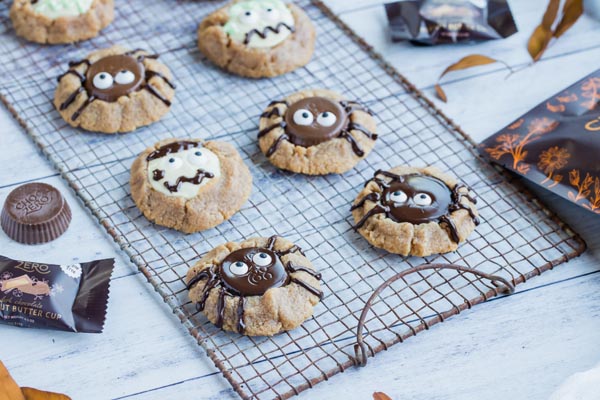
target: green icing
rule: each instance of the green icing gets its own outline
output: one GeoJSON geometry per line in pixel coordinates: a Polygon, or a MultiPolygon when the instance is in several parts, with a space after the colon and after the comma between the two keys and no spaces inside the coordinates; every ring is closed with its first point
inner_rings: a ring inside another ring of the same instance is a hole
{"type": "Polygon", "coordinates": [[[94,0],[38,0],[32,7],[36,13],[41,14],[49,18],[54,19],[61,17],[71,17],[80,15],[86,13],[90,8],[94,0]]]}

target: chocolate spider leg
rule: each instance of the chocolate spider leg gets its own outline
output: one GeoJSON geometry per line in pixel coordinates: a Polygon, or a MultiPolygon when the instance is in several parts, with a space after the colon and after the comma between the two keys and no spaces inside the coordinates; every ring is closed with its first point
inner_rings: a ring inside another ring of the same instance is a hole
{"type": "Polygon", "coordinates": [[[73,121],[77,120],[83,111],[96,99],[94,96],[90,96],[79,108],[71,117],[72,122],[73,121]]]}
{"type": "Polygon", "coordinates": [[[150,70],[146,70],[145,74],[145,78],[146,82],[147,82],[155,76],[160,78],[168,85],[173,89],[176,89],[176,86],[165,76],[161,73],[159,72],[150,70]]]}
{"type": "Polygon", "coordinates": [[[299,246],[295,245],[293,245],[293,246],[286,250],[278,252],[278,255],[281,256],[287,255],[291,253],[298,252],[302,255],[304,256],[305,255],[303,251],[299,246]]]}
{"type": "Polygon", "coordinates": [[[69,70],[57,77],[57,81],[59,82],[66,76],[70,74],[74,75],[77,77],[78,77],[82,84],[86,81],[86,77],[81,73],[78,71],[74,69],[69,69],[69,70]]]}
{"type": "Polygon", "coordinates": [[[280,104],[284,105],[287,109],[288,105],[287,101],[283,100],[275,100],[277,101],[273,101],[266,107],[271,109],[262,113],[260,117],[261,118],[265,118],[269,119],[274,116],[281,117],[283,116],[284,110],[282,114],[282,112],[278,106],[280,104]]]}
{"type": "Polygon", "coordinates": [[[278,237],[277,235],[272,235],[274,236],[269,237],[267,243],[267,249],[274,251],[274,246],[276,241],[278,237]]]}
{"type": "Polygon", "coordinates": [[[472,208],[464,204],[460,203],[455,203],[457,204],[452,204],[449,209],[452,212],[457,211],[462,209],[468,211],[469,214],[473,221],[473,222],[476,226],[480,224],[480,220],[477,215],[476,216],[472,208]]]}
{"type": "Polygon", "coordinates": [[[393,179],[395,181],[400,182],[404,182],[404,177],[393,173],[391,172],[379,169],[375,172],[374,177],[377,177],[377,175],[382,175],[389,178],[393,179]]]}
{"type": "Polygon", "coordinates": [[[460,183],[454,187],[454,188],[452,192],[453,200],[458,203],[463,197],[468,199],[471,203],[476,204],[477,204],[477,200],[476,197],[475,197],[470,194],[471,190],[471,188],[464,184],[460,183]],[[466,193],[460,192],[461,189],[466,189],[467,191],[466,193]]]}
{"type": "Polygon", "coordinates": [[[346,113],[349,115],[356,111],[361,111],[373,116],[374,114],[369,108],[362,104],[356,101],[349,100],[345,100],[339,102],[341,106],[345,109],[346,113]]]}
{"type": "Polygon", "coordinates": [[[81,59],[83,60],[72,61],[68,63],[68,66],[71,68],[84,64],[88,67],[92,64],[91,63],[88,59],[81,59]]]}
{"type": "Polygon", "coordinates": [[[373,133],[364,126],[360,124],[352,122],[350,122],[347,129],[348,131],[357,130],[361,132],[370,139],[375,140],[379,137],[378,136],[377,134],[373,133]]]}
{"type": "Polygon", "coordinates": [[[79,94],[85,90],[83,86],[81,86],[75,91],[60,105],[59,110],[63,111],[67,108],[75,101],[79,94]]]}
{"type": "Polygon", "coordinates": [[[289,273],[301,272],[305,272],[314,277],[315,279],[320,280],[322,279],[322,274],[313,270],[309,268],[300,266],[296,266],[290,262],[288,262],[285,266],[289,273]]]}
{"type": "Polygon", "coordinates": [[[353,227],[354,230],[356,231],[362,227],[371,216],[382,213],[389,213],[389,208],[386,207],[379,204],[377,204],[377,205],[367,212],[353,227]]]}
{"type": "Polygon", "coordinates": [[[144,86],[150,93],[162,101],[165,105],[170,106],[171,106],[171,101],[166,98],[161,94],[160,94],[154,86],[147,82],[144,86]]]}
{"type": "Polygon", "coordinates": [[[301,280],[291,276],[290,281],[295,283],[299,285],[311,293],[316,296],[321,300],[322,300],[323,296],[323,292],[320,290],[315,288],[309,284],[301,280]]]}
{"type": "Polygon", "coordinates": [[[215,324],[218,328],[222,328],[223,326],[224,315],[225,309],[225,298],[226,294],[225,290],[222,286],[219,291],[217,305],[217,320],[215,324]]]}
{"type": "Polygon", "coordinates": [[[350,143],[355,154],[360,157],[364,156],[364,151],[358,143],[351,134],[351,133],[345,130],[343,130],[338,137],[343,138],[344,138],[350,143]]]}
{"type": "Polygon", "coordinates": [[[244,319],[245,315],[245,298],[243,297],[239,297],[238,303],[237,316],[237,329],[238,333],[243,334],[245,333],[246,327],[244,319]]]}
{"type": "Polygon", "coordinates": [[[273,130],[279,127],[281,128],[285,128],[286,127],[286,123],[284,121],[280,121],[280,122],[275,123],[259,131],[257,137],[260,138],[264,136],[273,130]]]}
{"type": "Polygon", "coordinates": [[[459,237],[457,228],[455,224],[449,216],[445,215],[444,215],[440,217],[439,221],[447,224],[450,233],[451,238],[455,243],[459,243],[460,239],[459,237]]]}
{"type": "Polygon", "coordinates": [[[350,211],[352,211],[363,206],[364,205],[366,201],[377,202],[379,202],[381,198],[381,193],[379,192],[373,192],[366,195],[355,204],[351,207],[350,211]]]}
{"type": "Polygon", "coordinates": [[[283,132],[271,146],[267,152],[265,157],[269,157],[273,155],[277,150],[282,141],[287,140],[289,140],[289,137],[284,133],[283,132]]]}

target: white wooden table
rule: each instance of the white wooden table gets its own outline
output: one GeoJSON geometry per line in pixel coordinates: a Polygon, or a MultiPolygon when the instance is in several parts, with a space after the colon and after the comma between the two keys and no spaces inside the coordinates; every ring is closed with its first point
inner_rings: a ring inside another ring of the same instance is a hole
{"type": "MultiPolygon", "coordinates": [[[[298,396],[305,399],[370,399],[373,391],[383,391],[396,399],[546,399],[569,375],[593,367],[600,359],[600,218],[547,194],[546,201],[585,238],[590,248],[584,255],[518,287],[516,295],[483,304],[371,359],[366,369],[352,369],[298,396]]],[[[132,266],[41,155],[4,109],[0,112],[0,203],[15,186],[30,181],[45,181],[60,188],[73,208],[73,224],[64,236],[50,244],[32,247],[16,244],[0,232],[0,253],[10,257],[59,263],[114,257],[117,261],[112,281],[107,323],[103,334],[92,335],[30,330],[0,326],[0,357],[20,384],[68,393],[75,399],[225,399],[237,396],[141,275],[132,266]]],[[[501,59],[520,71],[505,81],[506,70],[498,64],[453,74],[443,81],[450,103],[438,105],[476,140],[480,141],[551,95],[600,67],[600,22],[585,17],[547,51],[542,61],[531,67],[525,42],[545,9],[547,0],[512,0],[511,4],[520,32],[508,39],[472,46],[452,46],[421,48],[387,42],[385,14],[381,0],[329,0],[329,4],[351,26],[422,90],[433,98],[433,85],[445,66],[467,54],[482,53],[501,59]]]]}

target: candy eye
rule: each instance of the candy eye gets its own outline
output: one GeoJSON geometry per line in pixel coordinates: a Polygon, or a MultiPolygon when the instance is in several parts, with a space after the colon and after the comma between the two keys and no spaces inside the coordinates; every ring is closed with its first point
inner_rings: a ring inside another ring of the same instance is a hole
{"type": "Polygon", "coordinates": [[[273,260],[272,261],[272,257],[268,254],[264,252],[259,252],[253,256],[252,260],[256,265],[261,266],[267,266],[271,264],[273,260]]]}
{"type": "Polygon", "coordinates": [[[203,152],[200,150],[194,150],[193,152],[188,155],[187,159],[190,164],[197,166],[204,164],[205,159],[203,156],[203,152]]]}
{"type": "Polygon", "coordinates": [[[337,119],[334,113],[326,111],[318,115],[317,119],[317,123],[325,127],[329,127],[333,125],[336,121],[337,119]]]}
{"type": "Polygon", "coordinates": [[[232,274],[238,276],[242,276],[248,273],[249,268],[247,264],[241,261],[238,261],[231,264],[230,263],[229,269],[232,274]]]}
{"type": "Polygon", "coordinates": [[[280,15],[279,11],[273,8],[269,7],[270,8],[265,9],[263,13],[265,19],[271,21],[276,21],[278,20],[280,15]]]}
{"type": "Polygon", "coordinates": [[[241,23],[249,25],[257,22],[259,17],[257,13],[253,11],[247,10],[240,14],[238,18],[241,23]]]}
{"type": "Polygon", "coordinates": [[[392,202],[397,203],[404,203],[406,202],[408,197],[407,196],[405,192],[398,190],[391,193],[389,197],[392,202]]]}
{"type": "Polygon", "coordinates": [[[102,90],[110,88],[113,84],[113,76],[106,72],[101,72],[97,74],[94,77],[92,82],[94,87],[98,89],[102,90]]]}
{"type": "Polygon", "coordinates": [[[313,114],[308,110],[304,109],[299,109],[294,113],[293,120],[295,124],[306,126],[312,124],[314,120],[313,114]]]}
{"type": "Polygon", "coordinates": [[[183,162],[180,158],[176,157],[169,157],[165,160],[164,165],[164,169],[174,170],[178,169],[182,166],[183,162]]]}
{"type": "Polygon", "coordinates": [[[132,72],[128,70],[122,70],[117,73],[115,77],[115,82],[118,84],[124,85],[132,83],[135,79],[135,74],[132,72]]]}
{"type": "Polygon", "coordinates": [[[431,196],[425,193],[418,193],[413,197],[413,201],[416,205],[421,206],[428,206],[432,204],[432,200],[431,196]]]}

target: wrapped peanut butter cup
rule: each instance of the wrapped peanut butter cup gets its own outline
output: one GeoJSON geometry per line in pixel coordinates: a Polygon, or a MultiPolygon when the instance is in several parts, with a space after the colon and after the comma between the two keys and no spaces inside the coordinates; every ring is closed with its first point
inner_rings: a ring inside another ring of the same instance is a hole
{"type": "Polygon", "coordinates": [[[102,331],[105,319],[109,294],[109,285],[115,259],[100,260],[84,263],[59,265],[15,260],[0,255],[0,324],[5,324],[22,327],[50,329],[77,332],[98,333],[102,331]]]}

